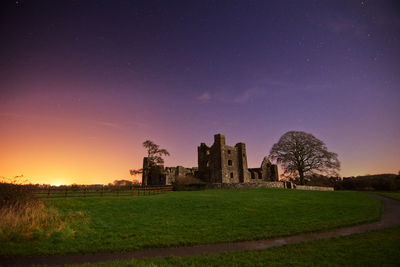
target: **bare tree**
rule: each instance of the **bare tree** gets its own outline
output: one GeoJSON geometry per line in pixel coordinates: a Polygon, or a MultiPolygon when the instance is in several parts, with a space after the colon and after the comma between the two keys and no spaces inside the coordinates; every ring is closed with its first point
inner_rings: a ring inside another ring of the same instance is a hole
{"type": "MultiPolygon", "coordinates": [[[[159,145],[158,145],[153,142],[149,140],[143,141],[143,145],[146,149],[147,151],[148,167],[146,168],[150,169],[154,166],[163,164],[164,162],[163,156],[170,156],[169,152],[165,149],[160,149],[159,145]]],[[[143,169],[131,170],[130,169],[130,174],[132,175],[136,175],[142,173],[143,173],[144,169],[142,168],[143,169]]]]}
{"type": "Polygon", "coordinates": [[[275,160],[284,168],[285,174],[293,175],[298,174],[300,179],[300,183],[304,185],[304,175],[313,173],[337,175],[337,173],[340,169],[340,163],[338,159],[338,154],[328,151],[326,145],[320,140],[315,137],[311,134],[300,131],[289,131],[283,135],[277,143],[272,146],[269,157],[273,160],[275,160]]]}

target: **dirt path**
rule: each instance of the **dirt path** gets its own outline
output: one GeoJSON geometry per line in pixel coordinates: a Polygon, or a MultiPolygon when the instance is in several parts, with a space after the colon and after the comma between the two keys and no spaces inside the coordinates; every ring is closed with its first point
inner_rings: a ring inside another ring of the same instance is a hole
{"type": "Polygon", "coordinates": [[[371,230],[400,225],[400,201],[395,200],[372,194],[370,194],[379,199],[382,200],[384,208],[381,221],[373,223],[359,225],[331,230],[326,232],[310,233],[272,239],[231,243],[226,243],[210,244],[187,247],[155,248],[128,252],[102,253],[43,256],[7,258],[0,258],[0,265],[9,266],[16,266],[36,264],[68,264],[91,263],[121,260],[136,259],[156,257],[181,256],[186,256],[197,255],[207,253],[217,253],[233,251],[252,250],[257,250],[266,249],[271,247],[297,243],[316,239],[336,237],[365,232],[371,230]]]}

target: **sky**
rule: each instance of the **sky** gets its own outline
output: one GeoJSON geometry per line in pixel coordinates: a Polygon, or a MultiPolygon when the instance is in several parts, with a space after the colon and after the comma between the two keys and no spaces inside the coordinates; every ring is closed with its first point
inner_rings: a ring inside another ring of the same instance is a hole
{"type": "Polygon", "coordinates": [[[62,184],[93,184],[108,183],[118,179],[132,179],[128,169],[139,169],[146,152],[142,146],[143,141],[150,139],[172,154],[165,159],[165,166],[197,167],[197,147],[202,141],[211,146],[214,134],[225,133],[227,144],[246,143],[249,167],[257,167],[282,135],[290,130],[305,131],[324,141],[330,151],[338,153],[343,176],[398,172],[400,167],[400,4],[396,1],[247,1],[150,1],[29,1],[1,1],[0,22],[1,43],[0,58],[0,176],[10,178],[21,174],[31,183],[62,184]]]}

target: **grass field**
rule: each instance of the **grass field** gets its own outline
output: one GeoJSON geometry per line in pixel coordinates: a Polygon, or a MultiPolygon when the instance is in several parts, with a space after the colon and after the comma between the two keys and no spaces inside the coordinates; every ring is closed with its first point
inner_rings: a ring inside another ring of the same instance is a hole
{"type": "Polygon", "coordinates": [[[360,192],[328,192],[275,189],[250,189],[248,190],[212,190],[189,192],[175,192],[143,197],[113,197],[58,199],[47,199],[46,204],[57,209],[61,214],[72,214],[79,212],[84,215],[71,220],[67,231],[55,232],[47,237],[40,236],[25,240],[11,240],[1,243],[0,254],[9,256],[20,255],[58,254],[132,250],[150,247],[160,247],[259,239],[322,230],[376,220],[380,217],[381,207],[379,200],[360,192]]]}
{"type": "Polygon", "coordinates": [[[387,197],[392,198],[398,200],[400,200],[400,192],[374,192],[374,193],[387,197]]]}
{"type": "Polygon", "coordinates": [[[152,259],[110,262],[99,264],[95,264],[73,265],[82,267],[105,266],[195,266],[292,266],[399,266],[400,258],[400,227],[396,227],[343,237],[307,242],[272,248],[267,250],[253,251],[235,252],[186,257],[173,257],[162,259],[158,258],[152,259]]]}
{"type": "Polygon", "coordinates": [[[135,196],[151,195],[161,193],[169,192],[173,190],[173,186],[149,186],[145,187],[133,187],[129,189],[123,188],[85,188],[79,188],[75,189],[67,188],[55,188],[33,189],[32,192],[39,198],[59,198],[82,197],[87,197],[120,196],[135,196]]]}

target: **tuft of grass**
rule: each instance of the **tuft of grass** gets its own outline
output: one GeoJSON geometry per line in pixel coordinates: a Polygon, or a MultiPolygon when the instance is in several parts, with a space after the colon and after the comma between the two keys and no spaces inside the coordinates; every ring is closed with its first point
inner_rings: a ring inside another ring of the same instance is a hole
{"type": "Polygon", "coordinates": [[[4,242],[7,241],[18,241],[30,239],[43,235],[49,236],[53,231],[62,231],[65,227],[65,222],[61,220],[59,213],[55,208],[49,209],[40,201],[33,201],[23,204],[25,205],[20,204],[17,206],[6,206],[0,209],[0,241],[4,242]]]}
{"type": "Polygon", "coordinates": [[[210,243],[244,241],[291,235],[306,232],[319,231],[378,220],[381,212],[381,202],[375,198],[360,192],[332,191],[328,192],[262,188],[260,189],[185,191],[178,191],[151,196],[79,198],[63,199],[49,199],[45,202],[48,207],[56,208],[61,215],[66,216],[72,213],[83,212],[83,216],[70,221],[69,226],[75,233],[67,238],[50,237],[21,243],[12,241],[6,242],[0,248],[0,255],[29,255],[124,251],[155,247],[182,246],[210,243]]]}
{"type": "Polygon", "coordinates": [[[11,242],[19,243],[48,238],[52,235],[62,237],[66,235],[69,236],[74,233],[69,227],[69,222],[76,217],[82,217],[83,213],[79,211],[64,213],[60,213],[55,207],[47,207],[42,200],[35,197],[29,187],[24,185],[1,181],[0,186],[0,242],[6,244],[11,242]]]}

